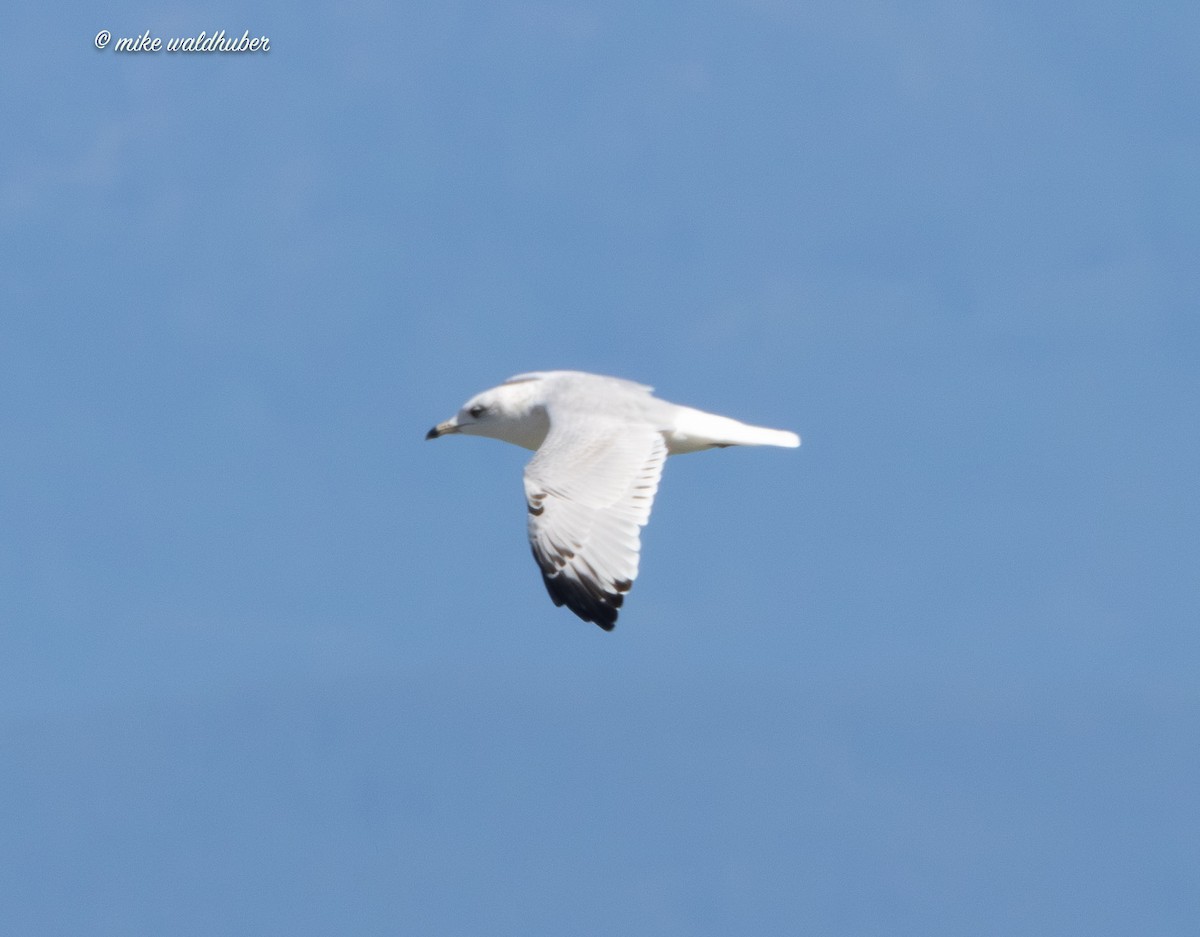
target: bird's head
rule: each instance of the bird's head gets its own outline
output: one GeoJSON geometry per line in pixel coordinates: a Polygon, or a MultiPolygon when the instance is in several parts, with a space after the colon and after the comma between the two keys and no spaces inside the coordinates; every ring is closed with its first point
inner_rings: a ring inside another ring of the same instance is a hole
{"type": "Polygon", "coordinates": [[[452,418],[436,425],[425,434],[427,440],[450,434],[459,434],[485,436],[512,443],[532,450],[539,447],[549,429],[547,414],[530,381],[506,383],[478,394],[467,401],[452,418]]]}

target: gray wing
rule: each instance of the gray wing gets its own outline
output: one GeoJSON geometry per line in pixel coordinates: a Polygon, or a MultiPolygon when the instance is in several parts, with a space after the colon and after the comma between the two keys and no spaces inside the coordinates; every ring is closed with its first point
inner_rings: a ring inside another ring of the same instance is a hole
{"type": "Polygon", "coordinates": [[[529,535],[533,554],[541,570],[548,593],[557,606],[567,605],[576,615],[609,631],[614,627],[621,604],[638,573],[641,527],[647,523],[668,449],[660,431],[648,426],[589,421],[587,428],[553,427],[525,471],[524,480],[529,516],[529,535]]]}

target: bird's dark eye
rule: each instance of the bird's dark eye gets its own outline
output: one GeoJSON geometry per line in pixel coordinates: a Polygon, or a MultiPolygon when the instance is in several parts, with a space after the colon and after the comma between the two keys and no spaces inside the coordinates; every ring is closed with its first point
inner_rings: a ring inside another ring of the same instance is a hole
{"type": "Polygon", "coordinates": [[[485,412],[486,408],[483,405],[477,404],[470,408],[468,412],[471,417],[477,419],[485,412]]]}

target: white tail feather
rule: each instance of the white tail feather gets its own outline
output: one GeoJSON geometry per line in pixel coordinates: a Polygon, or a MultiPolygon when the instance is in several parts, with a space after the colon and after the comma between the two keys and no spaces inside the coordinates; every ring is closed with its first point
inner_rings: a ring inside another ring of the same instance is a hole
{"type": "Polygon", "coordinates": [[[745,445],[768,445],[792,448],[800,445],[800,437],[793,432],[750,425],[728,418],[680,406],[673,430],[667,437],[669,452],[676,454],[695,451],[720,446],[745,445]]]}

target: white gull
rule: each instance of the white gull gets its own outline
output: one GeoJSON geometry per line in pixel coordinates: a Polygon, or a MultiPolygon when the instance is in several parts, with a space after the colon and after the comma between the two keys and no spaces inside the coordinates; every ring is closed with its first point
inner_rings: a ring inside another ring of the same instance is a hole
{"type": "Polygon", "coordinates": [[[735,445],[800,446],[800,437],[789,431],[763,428],[658,399],[650,387],[622,379],[568,370],[523,373],[469,399],[455,416],[429,430],[426,440],[458,433],[496,438],[537,452],[524,471],[531,548],[556,606],[566,605],[579,617],[610,631],[638,572],[641,527],[647,524],[666,456],[735,445]]]}

